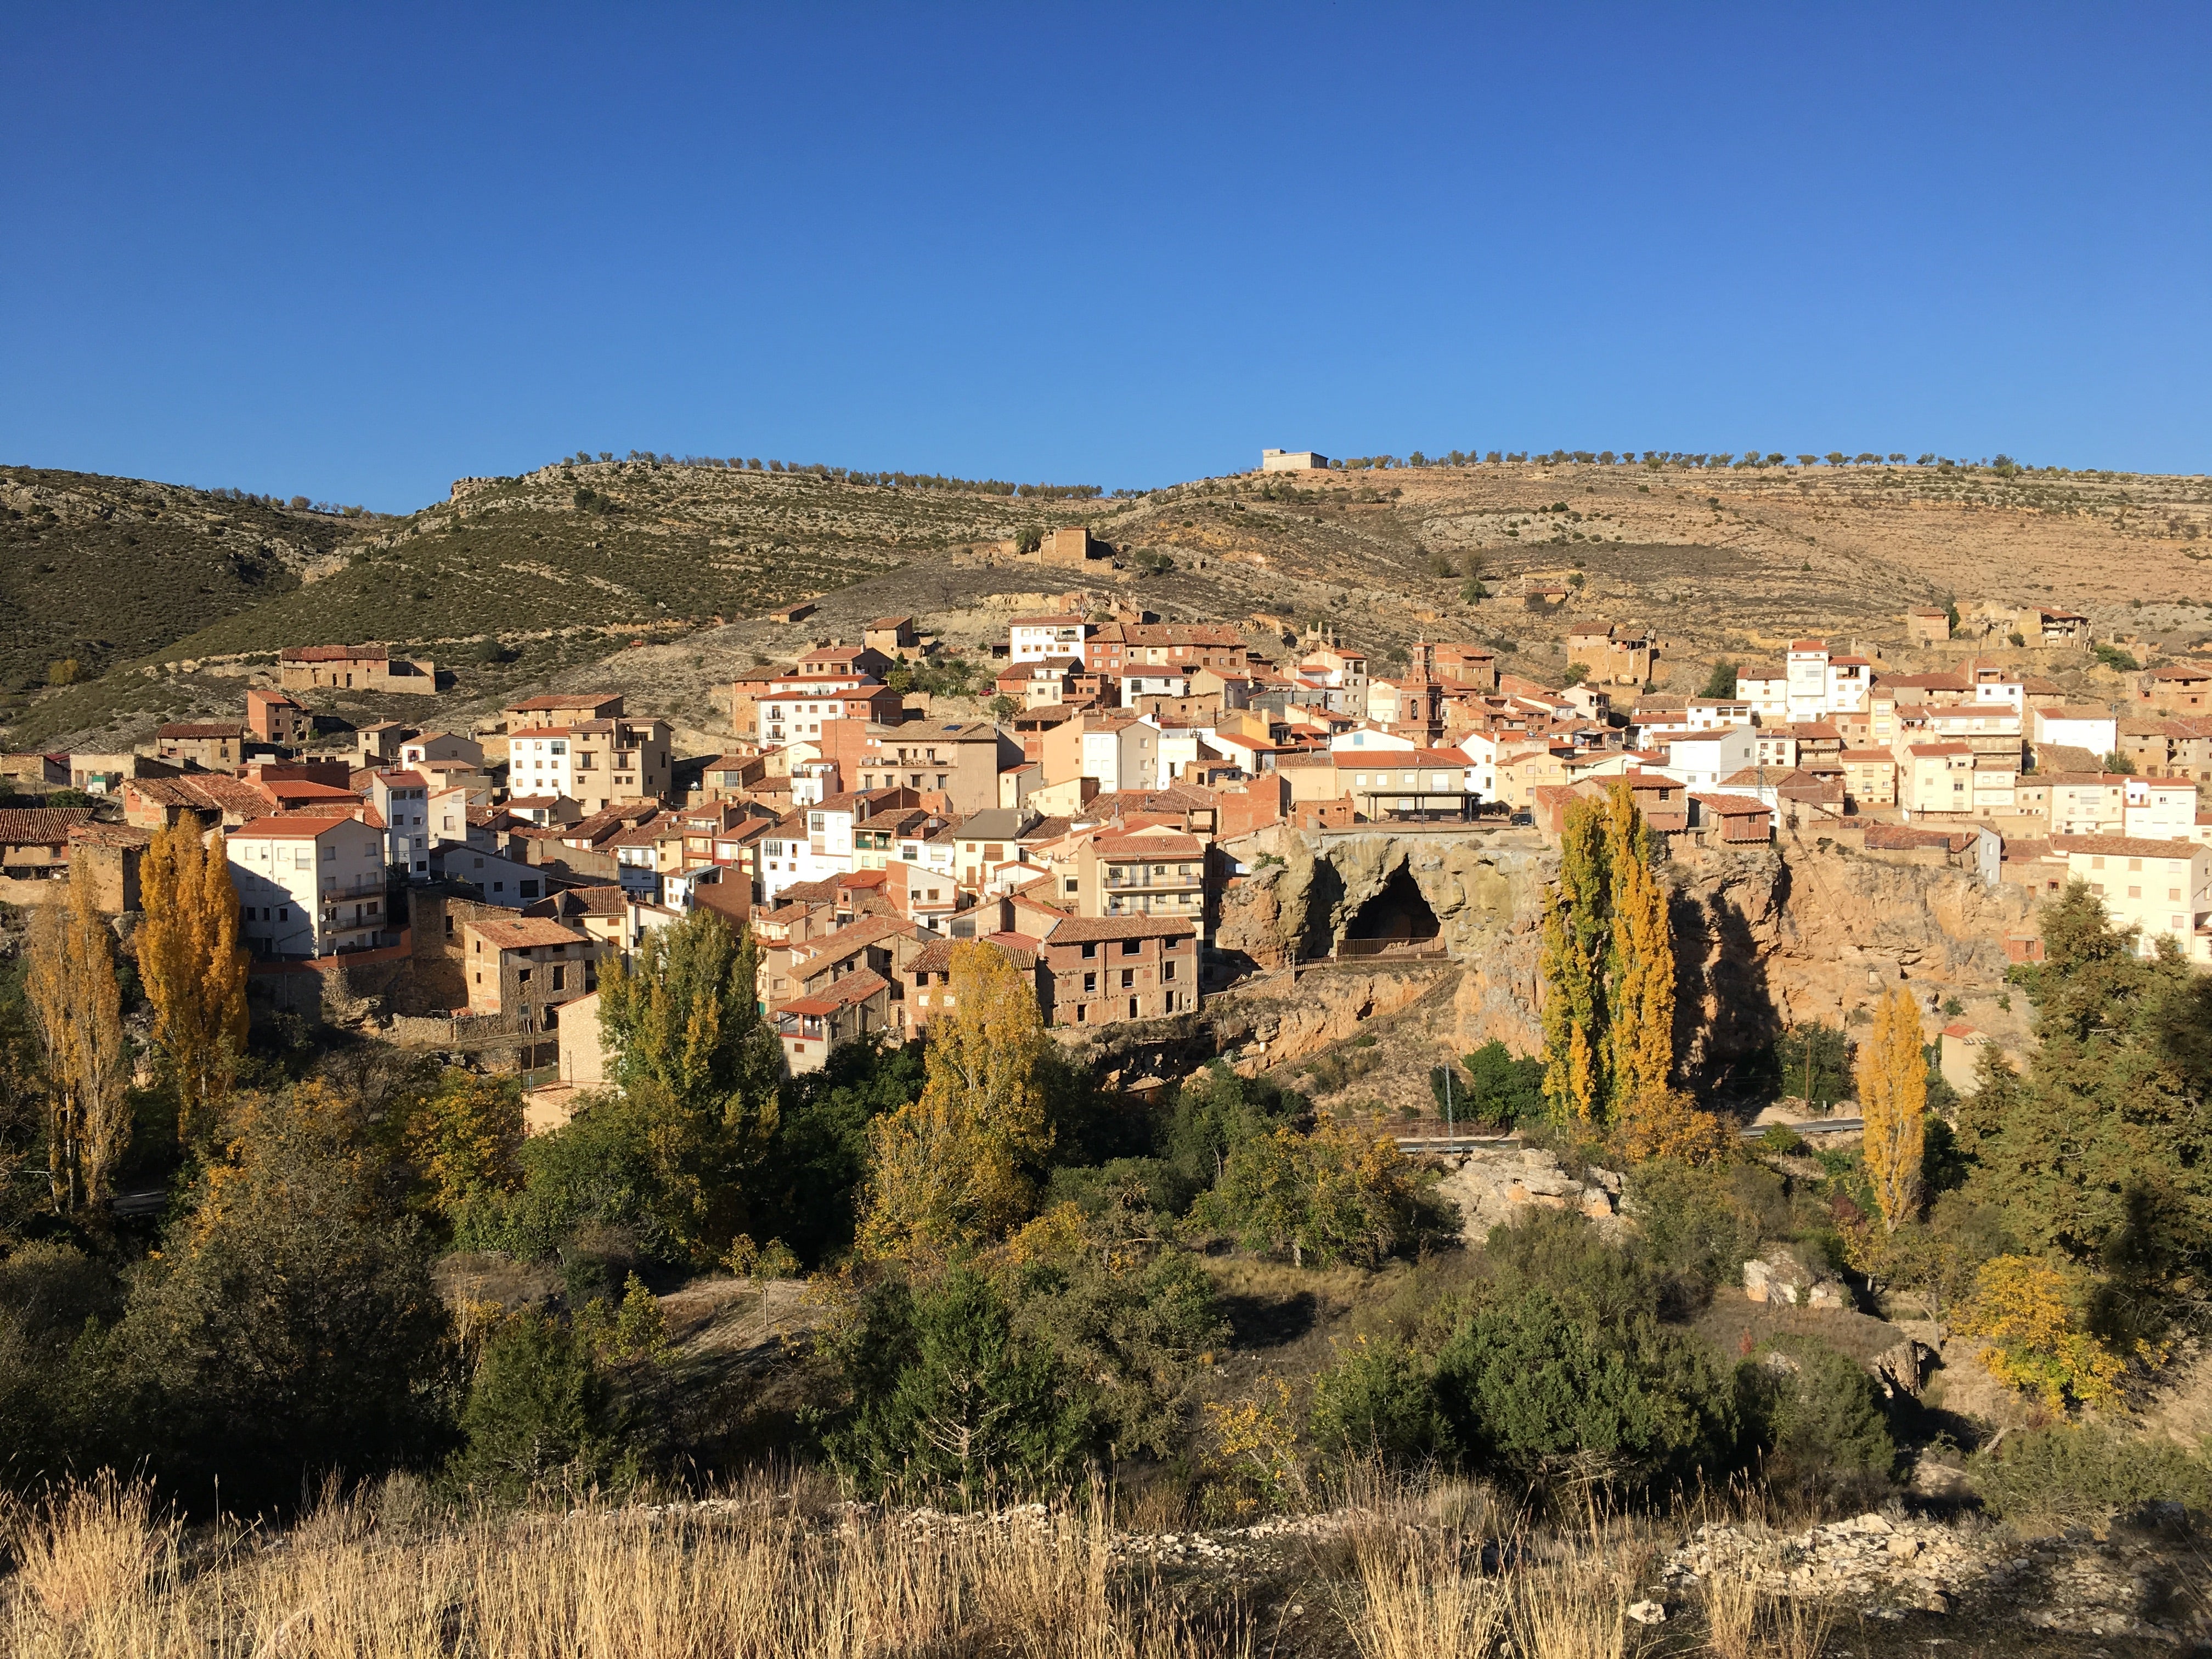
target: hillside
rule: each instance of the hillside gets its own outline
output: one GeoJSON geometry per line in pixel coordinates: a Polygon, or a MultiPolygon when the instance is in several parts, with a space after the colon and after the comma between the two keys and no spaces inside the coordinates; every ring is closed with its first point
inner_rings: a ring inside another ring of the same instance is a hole
{"type": "Polygon", "coordinates": [[[113,665],[131,662],[216,619],[237,616],[293,592],[358,525],[331,514],[291,510],[172,485],[55,471],[0,466],[0,707],[48,680],[55,665],[74,659],[82,678],[94,678],[113,665]]]}
{"type": "Polygon", "coordinates": [[[635,461],[555,465],[514,480],[463,480],[452,498],[401,518],[349,523],[122,480],[8,473],[16,501],[35,478],[43,498],[8,526],[9,673],[21,688],[67,650],[107,674],[97,683],[40,693],[15,713],[8,746],[133,739],[161,719],[234,708],[240,669],[286,644],[380,640],[454,670],[453,719],[521,684],[598,684],[682,699],[678,722],[708,723],[707,687],[732,667],[792,642],[761,615],[798,597],[825,596],[815,633],[890,611],[927,615],[950,640],[979,644],[1003,623],[1005,607],[975,609],[993,595],[1041,595],[1079,585],[1182,619],[1327,619],[1352,641],[1383,654],[1418,635],[1480,637],[1512,653],[1504,665],[1538,677],[1559,672],[1559,637],[1568,621],[1596,617],[1645,626],[1668,641],[1669,684],[1694,684],[1713,656],[1755,654],[1808,631],[1899,647],[1903,608],[1944,599],[2078,608],[2111,635],[2172,648],[2212,633],[2212,486],[2204,478],[1881,465],[1706,469],[1527,462],[1198,480],[1122,501],[1050,501],[953,488],[896,487],[834,477],[635,461]],[[1124,553],[1120,569],[1068,573],[1004,552],[1006,542],[1066,523],[1086,523],[1124,553]],[[1523,602],[1521,577],[1581,582],[1559,611],[1523,602]],[[1476,556],[1492,597],[1469,602],[1463,572],[1476,556]]]}

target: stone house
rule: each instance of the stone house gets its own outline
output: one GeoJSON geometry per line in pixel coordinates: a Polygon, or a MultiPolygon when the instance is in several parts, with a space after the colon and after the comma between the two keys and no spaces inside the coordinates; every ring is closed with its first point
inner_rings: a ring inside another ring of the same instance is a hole
{"type": "Polygon", "coordinates": [[[2086,615],[2033,606],[2018,611],[2015,628],[2028,646],[2086,646],[2091,640],[2091,624],[2086,615]]]}
{"type": "Polygon", "coordinates": [[[71,880],[88,880],[93,886],[95,907],[106,915],[121,915],[138,911],[140,905],[139,871],[143,855],[153,836],[151,831],[125,824],[87,822],[72,826],[69,832],[71,880]]]}
{"type": "Polygon", "coordinates": [[[246,726],[251,733],[264,742],[284,748],[298,747],[312,740],[314,729],[313,717],[299,702],[283,691],[250,687],[246,695],[246,726]]]}
{"type": "Polygon", "coordinates": [[[2158,667],[2137,678],[2135,692],[2138,702],[2166,713],[2197,714],[2212,707],[2212,669],[2185,664],[2158,667]]]}
{"type": "Polygon", "coordinates": [[[775,1010],[771,1018],[784,1052],[787,1066],[794,1076],[821,1069],[836,1047],[866,1036],[893,1030],[893,984],[874,971],[865,970],[848,975],[819,992],[789,1001],[775,1010]]]}
{"type": "Polygon", "coordinates": [[[478,915],[463,921],[459,929],[470,1014],[500,1014],[520,1020],[527,1029],[544,1030],[557,1024],[557,1014],[550,1012],[596,989],[598,964],[604,949],[583,933],[549,918],[521,915],[495,918],[478,915]]]}
{"type": "Polygon", "coordinates": [[[183,722],[161,725],[155,732],[155,757],[179,765],[199,767],[209,771],[234,771],[243,760],[246,728],[243,723],[219,722],[202,723],[183,722]]]}
{"type": "Polygon", "coordinates": [[[1948,611],[1942,608],[1921,607],[1908,610],[1904,616],[1908,644],[1916,647],[1928,647],[1946,642],[1952,637],[1948,611]]]}
{"type": "Polygon", "coordinates": [[[72,831],[94,821],[92,808],[0,808],[0,878],[14,880],[60,879],[68,874],[72,831]]]}
{"type": "Polygon", "coordinates": [[[624,700],[620,693],[593,693],[586,694],[540,694],[506,706],[502,712],[507,733],[568,725],[576,720],[592,721],[623,718],[624,700]]]}
{"type": "Polygon", "coordinates": [[[912,617],[878,617],[867,623],[863,632],[863,642],[868,648],[894,659],[902,653],[920,650],[920,639],[912,617]]]}
{"type": "Polygon", "coordinates": [[[435,695],[435,667],[430,660],[393,658],[384,647],[362,646],[287,647],[279,654],[280,688],[288,692],[321,689],[348,689],[410,695],[435,695]]]}

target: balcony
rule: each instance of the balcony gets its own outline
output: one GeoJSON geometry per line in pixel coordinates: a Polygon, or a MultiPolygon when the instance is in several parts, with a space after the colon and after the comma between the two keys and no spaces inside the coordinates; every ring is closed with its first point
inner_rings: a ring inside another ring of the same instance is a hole
{"type": "Polygon", "coordinates": [[[1109,892],[1143,889],[1195,890],[1204,886],[1204,877],[1194,870],[1189,875],[1153,874],[1149,866],[1111,866],[1107,872],[1103,885],[1109,892]]]}

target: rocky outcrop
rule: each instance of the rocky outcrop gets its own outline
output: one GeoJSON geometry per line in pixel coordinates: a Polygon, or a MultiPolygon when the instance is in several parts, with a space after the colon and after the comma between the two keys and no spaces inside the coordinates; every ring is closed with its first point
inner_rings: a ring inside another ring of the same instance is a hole
{"type": "Polygon", "coordinates": [[[1853,1305],[1847,1290],[1824,1265],[1808,1262],[1800,1254],[1784,1245],[1770,1249],[1765,1257],[1747,1260],[1741,1265],[1742,1284],[1747,1299],[1755,1303],[1842,1309],[1853,1305]]]}
{"type": "Polygon", "coordinates": [[[1546,1150],[1509,1143],[1494,1150],[1486,1149],[1455,1157],[1453,1169],[1437,1183],[1437,1194],[1457,1206],[1463,1240],[1480,1245],[1495,1225],[1515,1224],[1535,1209],[1578,1212],[1596,1223],[1613,1224],[1623,1178],[1615,1172],[1590,1167],[1579,1177],[1568,1173],[1558,1156],[1546,1150]]]}
{"type": "MultiPolygon", "coordinates": [[[[2014,884],[1986,885],[1962,869],[1890,863],[1831,842],[1786,834],[1778,844],[1744,850],[1684,848],[1667,872],[1678,960],[1676,1050],[1689,1078],[1723,1091],[1739,1068],[1790,1025],[1815,1021],[1840,1025],[1900,979],[1913,984],[1931,1012],[1949,997],[1979,998],[1971,1017],[2003,1040],[2025,1034],[2025,1012],[2001,1006],[2006,935],[2030,924],[2032,897],[2014,884]]],[[[1263,830],[1234,845],[1247,871],[1224,892],[1216,942],[1222,953],[1267,969],[1329,953],[1412,884],[1459,975],[1449,1006],[1425,1015],[1440,1049],[1460,1053],[1495,1037],[1519,1054],[1539,1048],[1539,936],[1546,885],[1556,872],[1556,857],[1532,831],[1376,826],[1347,831],[1263,830]]],[[[1358,984],[1330,992],[1301,973],[1296,994],[1325,1000],[1311,1014],[1285,1013],[1267,1042],[1287,1036],[1291,1055],[1341,1039],[1341,1015],[1372,990],[1358,984]]],[[[1362,1018],[1395,1011],[1385,994],[1362,1018]]]]}
{"type": "Polygon", "coordinates": [[[1222,1053],[1245,1069],[1267,1069],[1302,1060],[1357,1036],[1364,1022],[1405,1012],[1449,993],[1462,970],[1451,964],[1407,963],[1361,969],[1332,967],[1281,972],[1250,981],[1209,1004],[1206,1013],[1222,1053]]]}
{"type": "Polygon", "coordinates": [[[1903,1620],[1913,1614],[1960,1614],[1962,1630],[1987,1631],[2014,1625],[2079,1637],[2126,1638],[2168,1647],[2197,1644],[2205,1634],[2200,1601],[2169,1593],[2189,1567],[2173,1546],[2146,1534],[2125,1538],[2079,1528],[2062,1536],[2026,1540],[1987,1526],[1966,1529],[1896,1514],[1864,1514],[1793,1534],[1710,1522],[1696,1527],[1659,1570],[1666,1602],[1686,1607],[1715,1576],[1747,1579],[1767,1594],[1831,1604],[1873,1620],[1903,1620]]]}
{"type": "Polygon", "coordinates": [[[1538,937],[1545,886],[1557,863],[1533,831],[1399,830],[1379,826],[1371,831],[1308,833],[1270,828],[1237,845],[1238,854],[1250,871],[1224,893],[1216,946],[1267,968],[1328,953],[1338,946],[1402,870],[1434,920],[1438,941],[1462,970],[1455,997],[1437,1034],[1464,1048],[1498,1036],[1517,1052],[1528,1052],[1541,1041],[1536,1023],[1538,937]]]}

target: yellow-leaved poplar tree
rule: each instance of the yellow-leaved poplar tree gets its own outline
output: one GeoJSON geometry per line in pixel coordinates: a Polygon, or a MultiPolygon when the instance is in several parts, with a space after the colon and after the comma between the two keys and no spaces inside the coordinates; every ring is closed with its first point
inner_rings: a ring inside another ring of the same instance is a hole
{"type": "Polygon", "coordinates": [[[1927,1094],[1927,1064],[1923,1048],[1919,1012],[1911,993],[1901,984],[1891,988],[1877,1006],[1871,1036],[1861,1048],[1856,1064],[1856,1079],[1864,1127],[1862,1142],[1867,1170],[1887,1231],[1918,1214],[1927,1094]]]}
{"type": "Polygon", "coordinates": [[[185,1141],[210,1125],[215,1108],[229,1091],[249,1029],[246,990],[248,957],[239,943],[240,910],[221,831],[204,836],[189,817],[155,834],[141,864],[142,920],[135,939],[142,983],[154,1012],[154,1040],[167,1056],[179,1088],[179,1137],[185,1141]]]}
{"type": "Polygon", "coordinates": [[[48,1172],[52,1201],[58,1212],[98,1203],[106,1195],[109,1175],[127,1145],[130,1123],[127,1094],[131,1066],[111,948],[112,934],[97,908],[92,876],[81,855],[73,857],[67,903],[41,905],[33,917],[25,990],[43,1052],[46,1078],[48,1172]]]}
{"type": "Polygon", "coordinates": [[[1546,1095],[1556,1115],[1587,1122],[1608,1122],[1638,1098],[1668,1087],[1674,1064],[1674,969],[1666,893],[1653,864],[1644,821],[1626,783],[1615,781],[1603,796],[1578,798],[1568,805],[1563,823],[1559,880],[1547,895],[1540,964],[1546,992],[1542,1017],[1547,1053],[1546,1095]]]}
{"type": "Polygon", "coordinates": [[[1665,890],[1650,865],[1642,817],[1626,783],[1615,781],[1607,792],[1607,842],[1611,878],[1612,946],[1608,993],[1611,1082],[1616,1109],[1667,1091],[1673,1068],[1675,970],[1665,890]]]}
{"type": "Polygon", "coordinates": [[[1563,829],[1559,882],[1547,892],[1540,965],[1547,993],[1541,1014],[1547,1054],[1545,1095],[1558,1116],[1589,1121],[1601,1115],[1609,1092],[1603,1073],[1603,964],[1610,933],[1602,806],[1595,799],[1578,799],[1567,807],[1563,829]]]}
{"type": "Polygon", "coordinates": [[[948,995],[928,1026],[924,1089],[920,1099],[872,1123],[867,1192],[857,1239],[863,1255],[922,1267],[982,1239],[1000,1236],[1030,1213],[1034,1195],[1028,1171],[1041,1163],[1052,1144],[1043,1093],[1044,1063],[1049,1043],[1032,987],[1003,951],[978,941],[953,945],[948,995]]]}

